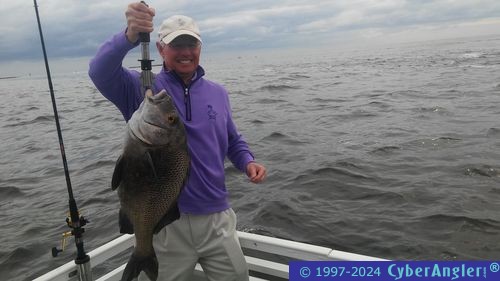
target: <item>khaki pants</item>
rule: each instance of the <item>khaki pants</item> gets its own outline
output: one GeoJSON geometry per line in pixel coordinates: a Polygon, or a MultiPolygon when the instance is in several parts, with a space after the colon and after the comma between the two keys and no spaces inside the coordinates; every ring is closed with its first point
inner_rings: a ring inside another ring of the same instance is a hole
{"type": "MultiPolygon", "coordinates": [[[[180,219],[162,229],[153,239],[153,244],[159,264],[159,270],[158,281],[190,281],[196,264],[200,263],[208,279],[212,281],[245,281],[249,279],[247,267],[236,232],[236,216],[232,208],[218,213],[207,215],[199,215],[181,214],[180,219]]],[[[142,272],[139,276],[139,281],[149,281],[147,275],[142,272]]]]}

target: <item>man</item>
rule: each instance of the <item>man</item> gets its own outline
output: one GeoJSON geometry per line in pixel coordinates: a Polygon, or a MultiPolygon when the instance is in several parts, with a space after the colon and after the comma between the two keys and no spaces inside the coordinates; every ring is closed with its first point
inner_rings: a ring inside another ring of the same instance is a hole
{"type": "MultiPolygon", "coordinates": [[[[201,264],[209,280],[248,280],[248,271],[235,230],[236,217],[228,202],[228,195],[224,181],[224,160],[226,156],[233,162],[234,166],[246,173],[252,183],[261,183],[266,177],[266,167],[255,162],[252,154],[233,122],[227,91],[221,86],[204,78],[204,70],[199,64],[202,41],[198,27],[191,18],[184,16],[172,16],[164,21],[159,29],[157,48],[163,60],[163,69],[155,78],[153,89],[155,93],[164,89],[172,96],[180,116],[185,124],[191,161],[189,178],[177,201],[181,214],[180,219],[167,226],[156,235],[153,242],[159,265],[159,280],[190,280],[196,263],[201,264]]],[[[141,3],[133,3],[128,6],[126,13],[127,29],[115,35],[101,46],[96,56],[90,63],[89,75],[100,92],[118,107],[127,121],[143,100],[139,76],[138,72],[122,68],[122,61],[128,51],[139,45],[139,32],[153,32],[154,10],[141,3]]],[[[139,280],[148,280],[142,272],[139,280]]]]}

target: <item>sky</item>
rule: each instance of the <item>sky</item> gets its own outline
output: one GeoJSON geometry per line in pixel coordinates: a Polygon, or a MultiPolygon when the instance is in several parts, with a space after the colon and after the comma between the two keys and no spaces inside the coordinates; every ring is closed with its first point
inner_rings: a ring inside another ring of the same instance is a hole
{"type": "MultiPolygon", "coordinates": [[[[204,53],[215,53],[309,47],[332,47],[348,44],[363,46],[384,43],[433,40],[473,36],[500,34],[500,0],[316,0],[312,1],[284,0],[149,0],[148,4],[156,10],[155,27],[159,26],[162,20],[173,14],[188,15],[196,20],[202,33],[204,53]]],[[[38,0],[38,4],[47,52],[50,59],[90,58],[108,37],[126,29],[125,11],[129,1],[116,0],[38,0]]],[[[43,59],[33,0],[0,0],[0,76],[26,61],[35,61],[43,59]]],[[[157,39],[155,30],[150,38],[157,39]]]]}

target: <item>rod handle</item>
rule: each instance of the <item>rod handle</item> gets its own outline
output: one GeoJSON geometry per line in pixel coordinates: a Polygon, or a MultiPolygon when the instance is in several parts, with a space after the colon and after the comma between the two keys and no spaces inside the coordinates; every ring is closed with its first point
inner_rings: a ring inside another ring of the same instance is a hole
{"type": "MultiPolygon", "coordinates": [[[[139,35],[139,41],[142,42],[150,42],[150,33],[142,32],[140,32],[139,35]]],[[[146,3],[145,1],[141,1],[142,5],[143,4],[147,7],[149,7],[146,3]]]]}

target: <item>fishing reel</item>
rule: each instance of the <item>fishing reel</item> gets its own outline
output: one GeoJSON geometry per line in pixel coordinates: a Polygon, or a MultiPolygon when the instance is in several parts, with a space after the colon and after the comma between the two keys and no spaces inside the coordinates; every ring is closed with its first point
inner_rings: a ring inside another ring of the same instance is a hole
{"type": "Polygon", "coordinates": [[[56,247],[52,247],[52,255],[53,257],[57,257],[59,253],[60,253],[64,251],[67,245],[67,240],[72,236],[73,236],[81,237],[81,234],[85,232],[84,226],[88,223],[88,221],[84,216],[80,216],[80,214],[78,211],[79,221],[79,226],[74,225],[72,221],[70,213],[69,212],[66,218],[66,225],[73,230],[62,233],[61,246],[60,250],[56,247]]]}

